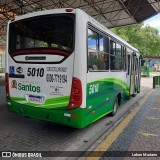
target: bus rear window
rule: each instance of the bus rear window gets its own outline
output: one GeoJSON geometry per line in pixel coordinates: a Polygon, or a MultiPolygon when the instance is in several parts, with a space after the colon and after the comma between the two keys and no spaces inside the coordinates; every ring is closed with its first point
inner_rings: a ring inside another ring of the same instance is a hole
{"type": "Polygon", "coordinates": [[[73,50],[74,42],[74,15],[72,14],[61,14],[57,15],[51,15],[35,17],[26,19],[11,23],[9,26],[9,55],[13,55],[11,54],[18,50],[33,49],[39,49],[41,48],[46,49],[50,48],[50,49],[54,48],[70,52],[73,50]]]}

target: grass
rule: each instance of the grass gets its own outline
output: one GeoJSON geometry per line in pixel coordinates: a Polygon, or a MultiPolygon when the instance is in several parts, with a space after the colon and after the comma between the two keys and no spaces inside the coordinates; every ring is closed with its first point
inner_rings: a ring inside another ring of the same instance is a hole
{"type": "Polygon", "coordinates": [[[150,72],[150,74],[153,74],[160,75],[160,72],[150,72]]]}

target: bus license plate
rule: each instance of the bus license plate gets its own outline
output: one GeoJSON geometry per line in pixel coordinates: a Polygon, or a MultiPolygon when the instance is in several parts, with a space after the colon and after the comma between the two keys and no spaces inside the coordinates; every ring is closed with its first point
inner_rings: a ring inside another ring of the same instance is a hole
{"type": "Polygon", "coordinates": [[[42,96],[29,95],[28,98],[28,102],[40,104],[43,104],[44,100],[44,97],[42,96]]]}

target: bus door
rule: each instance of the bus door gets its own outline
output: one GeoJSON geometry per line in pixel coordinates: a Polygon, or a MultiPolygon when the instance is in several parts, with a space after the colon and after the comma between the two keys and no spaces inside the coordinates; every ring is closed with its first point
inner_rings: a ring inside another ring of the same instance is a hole
{"type": "Polygon", "coordinates": [[[135,95],[135,91],[136,81],[136,58],[135,53],[132,53],[131,56],[131,67],[130,82],[130,95],[135,95]]]}
{"type": "Polygon", "coordinates": [[[137,64],[137,83],[138,87],[137,88],[137,92],[140,93],[140,88],[141,74],[141,57],[137,58],[137,60],[138,64],[137,62],[138,66],[137,64]]]}
{"type": "Polygon", "coordinates": [[[138,60],[138,86],[139,84],[138,89],[138,93],[140,93],[141,87],[141,63],[142,57],[140,56],[138,60]]]}
{"type": "Polygon", "coordinates": [[[135,75],[134,80],[135,78],[135,83],[134,87],[135,89],[135,93],[138,93],[139,89],[139,75],[138,70],[139,66],[138,57],[136,56],[134,56],[135,72],[135,75]]]}
{"type": "Polygon", "coordinates": [[[126,75],[127,81],[128,86],[130,86],[130,81],[131,67],[131,55],[129,54],[127,54],[127,71],[126,75]]]}

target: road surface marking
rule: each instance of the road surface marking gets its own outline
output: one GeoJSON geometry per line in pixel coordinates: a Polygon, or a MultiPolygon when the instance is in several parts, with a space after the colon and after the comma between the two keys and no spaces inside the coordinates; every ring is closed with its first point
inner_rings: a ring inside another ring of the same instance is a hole
{"type": "Polygon", "coordinates": [[[152,108],[156,110],[160,108],[152,108]]]}
{"type": "Polygon", "coordinates": [[[147,137],[150,136],[155,136],[156,137],[160,136],[160,135],[156,134],[149,133],[143,132],[137,132],[140,134],[147,137]]]}
{"type": "Polygon", "coordinates": [[[152,117],[145,117],[148,119],[156,120],[160,119],[160,118],[152,117]]]}

